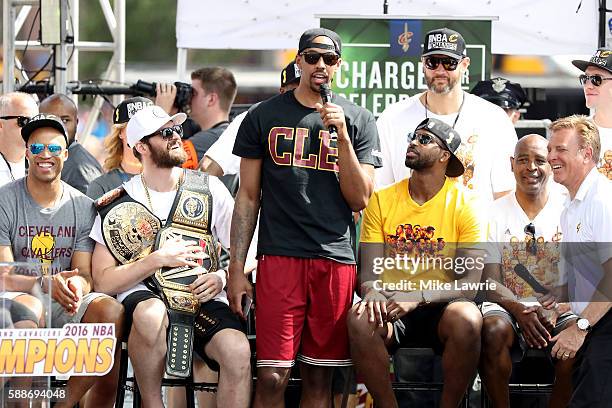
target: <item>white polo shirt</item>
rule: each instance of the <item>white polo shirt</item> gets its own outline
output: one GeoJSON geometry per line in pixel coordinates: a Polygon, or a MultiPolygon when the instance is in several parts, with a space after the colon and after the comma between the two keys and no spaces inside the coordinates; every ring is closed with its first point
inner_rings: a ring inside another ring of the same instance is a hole
{"type": "Polygon", "coordinates": [[[567,199],[564,210],[561,215],[561,226],[563,233],[563,248],[560,266],[567,279],[573,313],[581,314],[590,301],[603,275],[602,264],[612,258],[612,182],[598,172],[597,168],[593,168],[581,184],[573,200],[567,199]]]}

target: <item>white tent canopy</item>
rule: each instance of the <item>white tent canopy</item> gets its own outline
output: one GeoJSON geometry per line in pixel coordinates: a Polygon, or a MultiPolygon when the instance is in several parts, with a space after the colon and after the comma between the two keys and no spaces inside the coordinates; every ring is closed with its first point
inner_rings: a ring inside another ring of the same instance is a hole
{"type": "MultiPolygon", "coordinates": [[[[182,49],[292,49],[297,47],[299,35],[306,29],[319,26],[319,22],[315,15],[345,14],[378,15],[382,14],[383,0],[312,0],[308,2],[299,2],[288,0],[224,0],[220,1],[178,0],[177,17],[177,48],[182,49]]],[[[591,54],[597,48],[598,17],[598,2],[594,0],[583,1],[579,9],[580,0],[471,0],[467,1],[447,0],[389,0],[389,13],[398,16],[452,16],[457,18],[471,16],[498,16],[499,20],[492,23],[492,52],[500,54],[542,55],[591,54]]]]}

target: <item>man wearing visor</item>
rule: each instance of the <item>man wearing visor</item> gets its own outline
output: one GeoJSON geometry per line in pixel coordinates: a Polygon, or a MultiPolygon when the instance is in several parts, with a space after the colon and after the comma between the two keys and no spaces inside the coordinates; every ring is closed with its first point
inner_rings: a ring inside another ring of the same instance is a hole
{"type": "Polygon", "coordinates": [[[466,44],[461,34],[448,28],[431,30],[425,36],[421,63],[427,87],[426,91],[391,105],[384,110],[377,122],[381,143],[383,167],[376,170],[376,186],[381,187],[400,181],[408,176],[410,171],[404,164],[404,154],[408,144],[406,137],[424,118],[434,118],[443,121],[459,133],[462,137],[461,144],[456,154],[462,162],[466,170],[459,179],[465,187],[479,193],[483,197],[492,200],[510,191],[514,186],[513,176],[507,164],[517,140],[516,133],[506,113],[500,108],[464,91],[462,87],[463,80],[468,77],[468,69],[471,61],[466,52],[466,44]]]}

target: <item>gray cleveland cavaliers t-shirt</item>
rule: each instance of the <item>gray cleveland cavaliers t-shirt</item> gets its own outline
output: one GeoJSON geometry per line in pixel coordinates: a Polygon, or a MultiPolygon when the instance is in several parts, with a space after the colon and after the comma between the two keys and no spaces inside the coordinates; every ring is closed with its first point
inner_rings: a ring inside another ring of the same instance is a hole
{"type": "Polygon", "coordinates": [[[46,209],[39,206],[28,193],[26,185],[26,177],[0,187],[0,246],[11,246],[15,261],[25,261],[39,263],[45,266],[49,273],[53,274],[70,269],[71,259],[74,252],[92,252],[94,243],[89,237],[89,233],[93,224],[96,213],[92,200],[62,181],[63,192],[62,197],[54,207],[46,209]]]}

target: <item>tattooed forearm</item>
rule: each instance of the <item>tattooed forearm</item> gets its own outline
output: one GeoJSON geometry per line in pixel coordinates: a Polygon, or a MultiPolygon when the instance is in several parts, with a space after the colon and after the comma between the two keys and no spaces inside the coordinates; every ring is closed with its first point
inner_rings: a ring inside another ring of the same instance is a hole
{"type": "Polygon", "coordinates": [[[239,193],[236,200],[233,213],[231,225],[230,246],[230,258],[232,263],[235,262],[244,265],[249,247],[252,239],[255,228],[260,205],[260,199],[252,200],[245,195],[239,193]]]}

